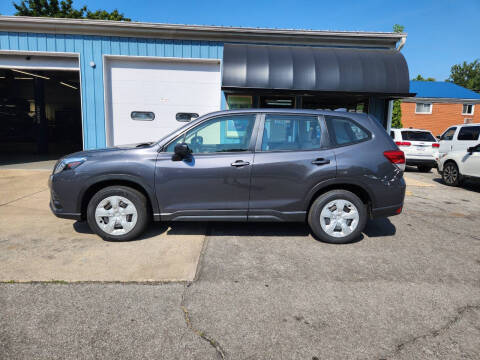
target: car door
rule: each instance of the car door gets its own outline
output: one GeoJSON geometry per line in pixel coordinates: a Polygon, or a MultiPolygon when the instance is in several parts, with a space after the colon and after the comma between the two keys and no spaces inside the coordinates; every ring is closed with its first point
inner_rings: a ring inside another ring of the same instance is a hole
{"type": "Polygon", "coordinates": [[[465,175],[477,177],[480,177],[480,144],[479,144],[471,148],[474,150],[470,153],[467,151],[461,160],[460,171],[465,175]]]}
{"type": "Polygon", "coordinates": [[[156,164],[155,185],[156,194],[161,211],[161,218],[168,220],[186,220],[196,218],[202,218],[216,220],[247,220],[247,214],[250,184],[250,178],[253,161],[254,139],[254,132],[256,117],[256,113],[223,115],[208,119],[186,131],[166,146],[164,151],[159,153],[156,164]],[[186,142],[193,152],[190,157],[178,161],[173,155],[175,145],[181,142],[186,142]]]}
{"type": "Polygon", "coordinates": [[[304,220],[306,215],[305,200],[310,190],[317,184],[325,180],[334,178],[336,174],[336,163],[333,151],[324,148],[326,133],[320,117],[316,115],[298,114],[267,113],[262,116],[259,126],[252,175],[248,219],[257,221],[277,219],[286,220],[304,220]]]}
{"type": "Polygon", "coordinates": [[[451,127],[444,132],[441,136],[439,142],[439,153],[444,154],[445,154],[452,150],[452,145],[453,141],[457,128],[456,126],[452,127],[451,127]]]}

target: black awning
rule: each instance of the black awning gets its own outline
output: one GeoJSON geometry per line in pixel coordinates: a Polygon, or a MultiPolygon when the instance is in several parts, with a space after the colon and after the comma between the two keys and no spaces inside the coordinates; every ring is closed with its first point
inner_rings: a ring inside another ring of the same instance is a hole
{"type": "Polygon", "coordinates": [[[409,96],[409,74],[407,64],[403,56],[398,50],[389,49],[327,48],[323,47],[224,44],[222,89],[226,90],[241,89],[266,89],[317,92],[362,93],[404,96],[409,96]]]}

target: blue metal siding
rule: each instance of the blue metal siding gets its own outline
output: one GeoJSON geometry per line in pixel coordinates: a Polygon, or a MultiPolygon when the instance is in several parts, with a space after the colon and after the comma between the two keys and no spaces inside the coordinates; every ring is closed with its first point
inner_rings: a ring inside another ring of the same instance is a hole
{"type": "Polygon", "coordinates": [[[162,57],[195,58],[212,58],[221,59],[223,55],[223,43],[207,41],[169,40],[159,39],[113,37],[81,35],[49,34],[0,32],[0,50],[63,52],[78,53],[80,57],[80,68],[84,148],[89,149],[106,147],[104,90],[103,85],[103,55],[151,56],[162,57]],[[95,67],[89,65],[93,60],[95,67]]]}

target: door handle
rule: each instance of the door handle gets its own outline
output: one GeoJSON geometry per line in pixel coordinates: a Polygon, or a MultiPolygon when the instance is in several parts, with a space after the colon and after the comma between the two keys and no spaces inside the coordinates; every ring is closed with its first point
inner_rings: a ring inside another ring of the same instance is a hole
{"type": "Polygon", "coordinates": [[[231,166],[237,167],[241,167],[245,166],[250,165],[250,162],[245,161],[241,160],[238,160],[236,161],[232,163],[231,162],[231,166]]]}
{"type": "Polygon", "coordinates": [[[331,160],[322,158],[318,158],[314,160],[313,159],[312,164],[317,165],[325,165],[330,163],[330,161],[331,160]]]}

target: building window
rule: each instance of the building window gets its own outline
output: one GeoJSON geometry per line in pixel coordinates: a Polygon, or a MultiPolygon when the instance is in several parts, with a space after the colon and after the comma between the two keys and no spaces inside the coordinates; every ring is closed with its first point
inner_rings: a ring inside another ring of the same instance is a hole
{"type": "Polygon", "coordinates": [[[229,95],[227,96],[227,100],[228,108],[231,109],[237,109],[252,108],[252,96],[242,95],[229,95]]]}
{"type": "Polygon", "coordinates": [[[431,114],[432,112],[432,104],[430,103],[416,103],[415,113],[420,114],[431,114]]]}
{"type": "Polygon", "coordinates": [[[462,115],[473,115],[474,113],[474,105],[472,104],[463,104],[462,113],[462,115]]]}

